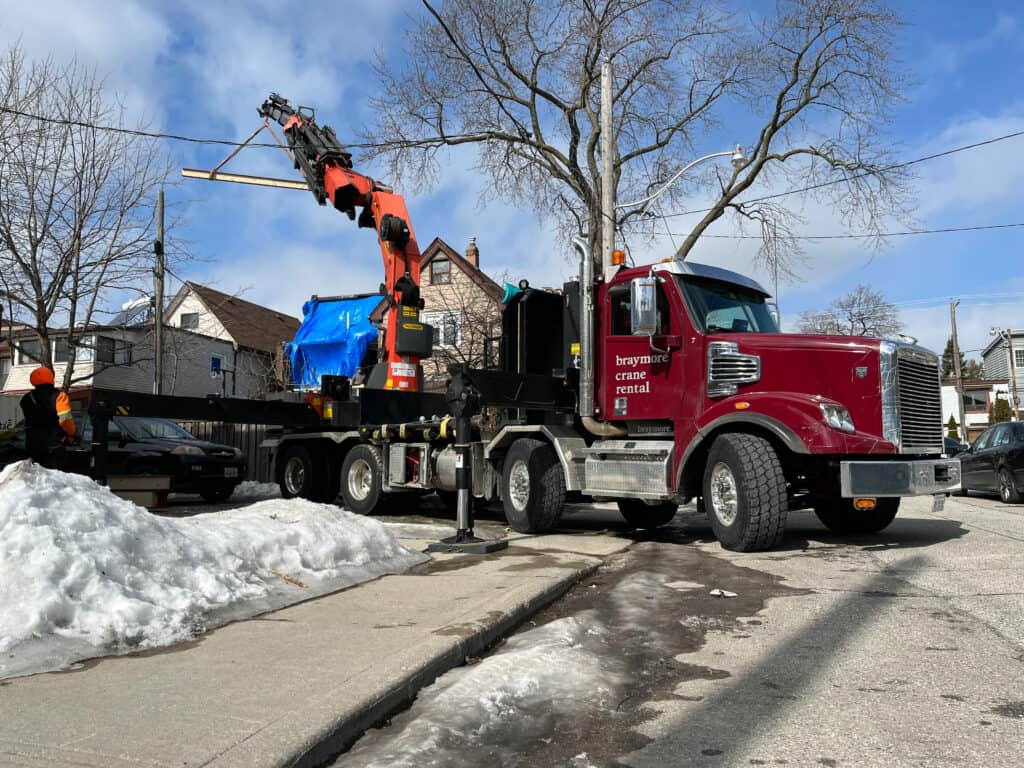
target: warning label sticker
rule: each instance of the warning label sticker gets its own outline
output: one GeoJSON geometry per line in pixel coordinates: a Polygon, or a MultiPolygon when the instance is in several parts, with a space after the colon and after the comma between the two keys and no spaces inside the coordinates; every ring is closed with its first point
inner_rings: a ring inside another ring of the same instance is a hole
{"type": "Polygon", "coordinates": [[[391,363],[390,368],[391,375],[394,377],[404,377],[411,378],[416,376],[416,367],[414,364],[398,363],[391,363]]]}

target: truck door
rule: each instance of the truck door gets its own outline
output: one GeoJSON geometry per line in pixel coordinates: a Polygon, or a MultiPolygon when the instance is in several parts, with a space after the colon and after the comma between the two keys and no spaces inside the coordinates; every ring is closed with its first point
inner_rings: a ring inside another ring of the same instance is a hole
{"type": "Polygon", "coordinates": [[[634,327],[633,303],[638,300],[630,282],[612,286],[606,292],[602,323],[603,333],[601,402],[605,419],[613,420],[647,421],[671,419],[678,414],[684,386],[680,319],[673,313],[663,284],[654,277],[644,279],[654,283],[654,329],[634,327]]]}

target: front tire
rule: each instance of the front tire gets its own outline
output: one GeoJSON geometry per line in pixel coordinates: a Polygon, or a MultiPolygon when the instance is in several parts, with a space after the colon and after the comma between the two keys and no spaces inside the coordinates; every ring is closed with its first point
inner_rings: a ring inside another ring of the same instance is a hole
{"type": "Polygon", "coordinates": [[[704,501],[711,526],[717,539],[726,550],[745,552],[770,549],[781,540],[785,529],[788,507],[786,482],[780,461],[772,445],[762,437],[746,434],[724,434],[716,438],[709,452],[703,480],[704,501]]]}
{"type": "Polygon", "coordinates": [[[1021,493],[1017,487],[1012,475],[1008,469],[1004,467],[999,471],[999,491],[1001,500],[1005,503],[1020,503],[1022,499],[1021,493]]]}
{"type": "Polygon", "coordinates": [[[566,493],[564,475],[562,467],[552,446],[543,441],[529,438],[521,438],[513,443],[505,458],[502,470],[502,497],[505,514],[509,524],[515,531],[522,533],[541,533],[554,529],[559,523],[566,493]]]}
{"type": "Polygon", "coordinates": [[[853,506],[853,498],[838,498],[816,501],[814,511],[821,522],[833,533],[841,535],[861,535],[878,533],[887,527],[895,519],[900,503],[900,498],[878,498],[875,509],[869,510],[856,510],[853,506]]]}
{"type": "Polygon", "coordinates": [[[678,509],[678,504],[667,502],[650,505],[639,499],[621,499],[617,502],[620,513],[629,525],[638,529],[653,529],[666,525],[674,518],[678,509]]]}

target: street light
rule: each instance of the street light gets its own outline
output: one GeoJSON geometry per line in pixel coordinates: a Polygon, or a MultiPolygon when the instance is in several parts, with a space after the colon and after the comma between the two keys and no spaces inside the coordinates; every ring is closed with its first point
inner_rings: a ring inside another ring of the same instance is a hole
{"type": "Polygon", "coordinates": [[[615,206],[615,210],[641,205],[643,209],[666,191],[686,172],[697,165],[711,159],[730,156],[733,167],[739,169],[746,161],[741,145],[737,144],[734,150],[712,153],[696,159],[686,165],[678,171],[659,189],[647,197],[634,201],[619,204],[615,206]]]}

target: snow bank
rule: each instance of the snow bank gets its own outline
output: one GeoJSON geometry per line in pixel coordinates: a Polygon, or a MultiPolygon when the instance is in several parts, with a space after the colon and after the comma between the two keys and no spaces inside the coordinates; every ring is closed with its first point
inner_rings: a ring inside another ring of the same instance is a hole
{"type": "Polygon", "coordinates": [[[274,609],[386,574],[400,572],[428,558],[401,545],[381,523],[334,507],[300,500],[271,500],[238,509],[179,519],[156,517],[85,477],[46,469],[20,461],[0,473],[0,677],[60,668],[80,658],[168,645],[195,637],[209,627],[274,609]]]}
{"type": "Polygon", "coordinates": [[[487,755],[487,762],[494,765],[517,765],[519,749],[585,719],[590,711],[614,706],[614,691],[624,683],[624,673],[609,652],[605,629],[589,612],[576,617],[562,618],[510,638],[500,651],[473,666],[453,670],[422,691],[411,709],[396,718],[390,728],[370,732],[349,752],[338,759],[336,766],[370,768],[411,768],[425,765],[480,766],[482,753],[487,755]]]}

